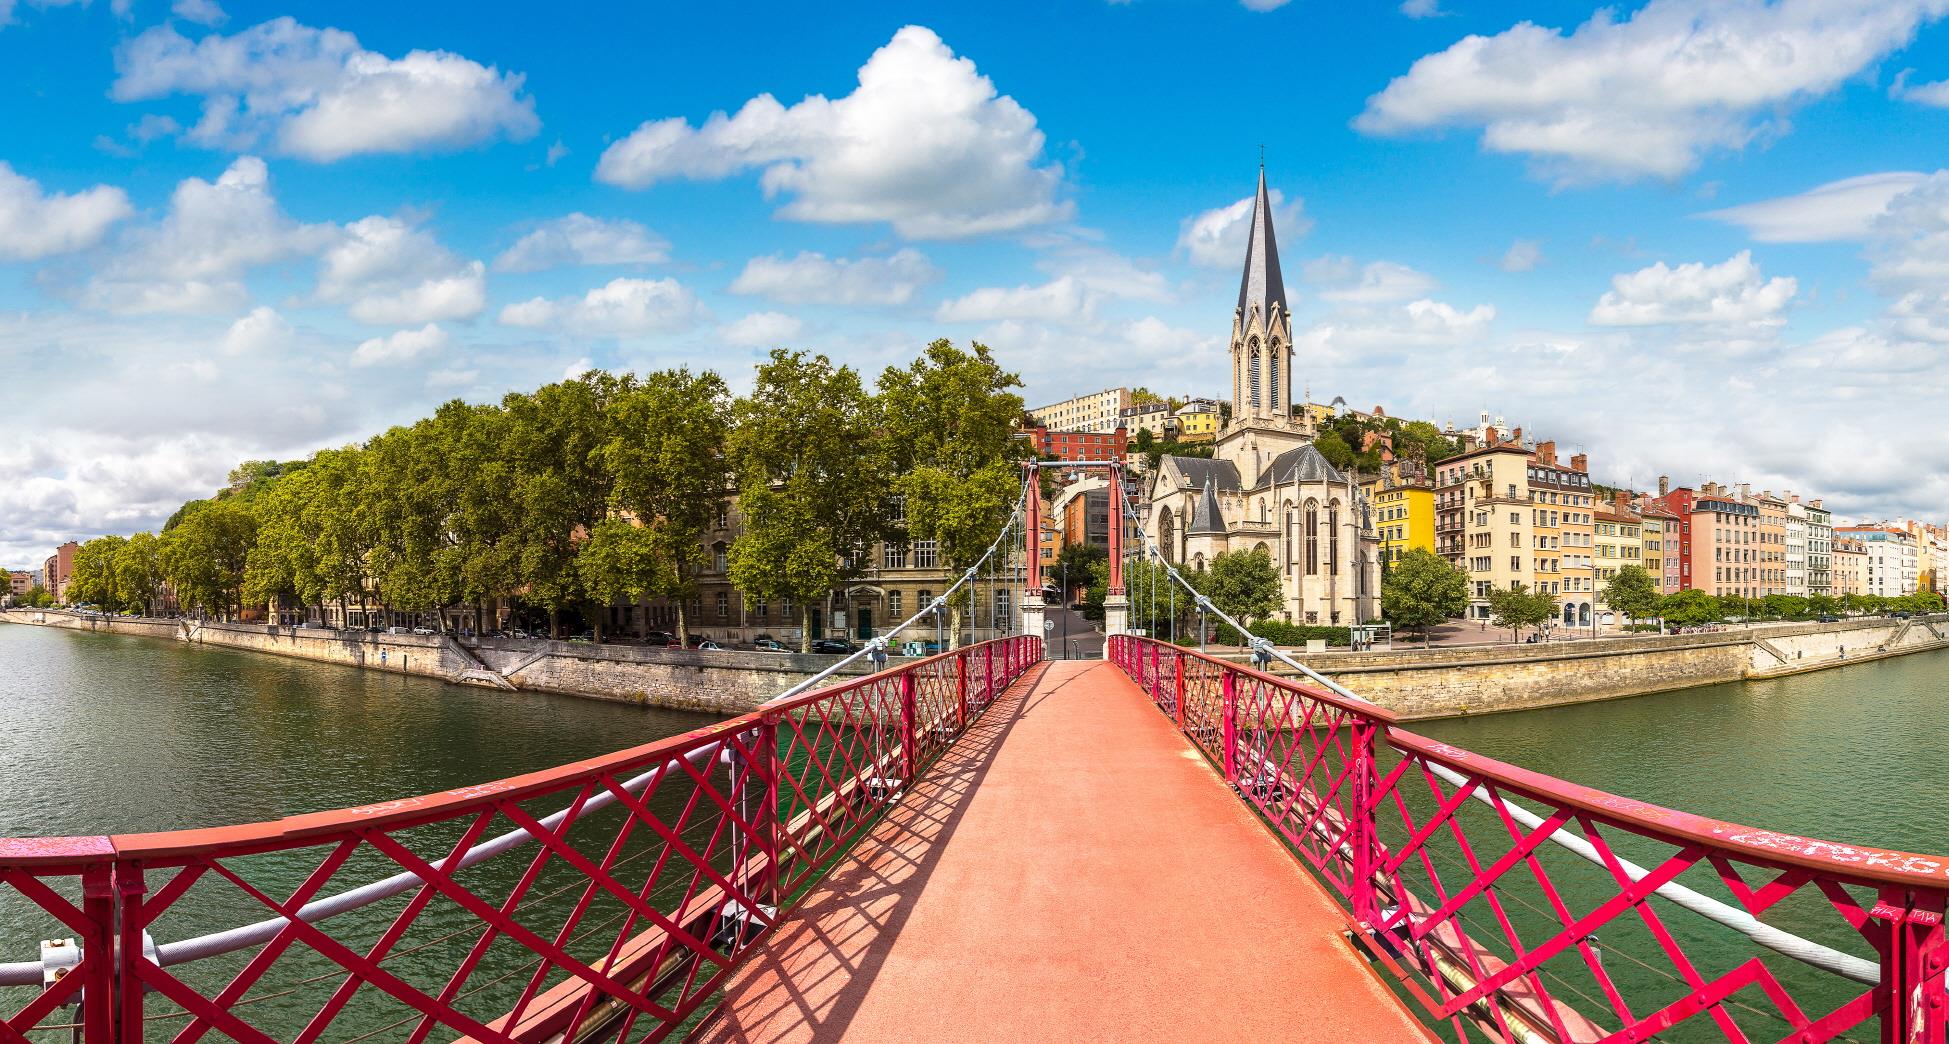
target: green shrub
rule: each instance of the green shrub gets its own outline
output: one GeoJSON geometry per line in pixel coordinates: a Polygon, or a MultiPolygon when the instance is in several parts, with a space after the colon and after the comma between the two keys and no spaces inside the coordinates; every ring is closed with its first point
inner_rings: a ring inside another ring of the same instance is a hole
{"type": "MultiPolygon", "coordinates": [[[[1310,640],[1325,640],[1329,647],[1348,647],[1351,643],[1351,629],[1344,626],[1304,625],[1275,620],[1263,620],[1250,625],[1250,631],[1256,636],[1268,639],[1278,646],[1302,647],[1310,640]]],[[[1237,632],[1227,625],[1219,623],[1212,627],[1211,641],[1217,644],[1238,646],[1244,644],[1237,632]]],[[[1195,647],[1198,643],[1195,632],[1187,638],[1180,637],[1178,644],[1195,647]]]]}

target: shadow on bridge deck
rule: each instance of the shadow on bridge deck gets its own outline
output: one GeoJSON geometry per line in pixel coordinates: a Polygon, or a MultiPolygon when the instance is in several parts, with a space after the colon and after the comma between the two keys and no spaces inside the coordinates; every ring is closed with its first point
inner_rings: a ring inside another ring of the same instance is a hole
{"type": "Polygon", "coordinates": [[[1337,935],[1343,921],[1328,899],[1123,674],[1102,661],[1047,663],[1010,690],[924,777],[734,978],[718,1014],[694,1039],[721,1042],[1159,1040],[1180,1041],[1253,1039],[1358,1044],[1429,1039],[1337,935]]]}

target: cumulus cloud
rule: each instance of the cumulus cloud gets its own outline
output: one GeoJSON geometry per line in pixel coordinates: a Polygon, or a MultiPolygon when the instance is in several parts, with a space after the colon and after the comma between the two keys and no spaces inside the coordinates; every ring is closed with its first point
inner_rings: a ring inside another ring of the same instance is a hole
{"type": "Polygon", "coordinates": [[[1318,295],[1323,301],[1354,304],[1377,304],[1404,301],[1425,296],[1439,285],[1433,277],[1405,265],[1387,261],[1370,262],[1353,272],[1351,258],[1327,258],[1307,265],[1304,271],[1313,281],[1325,285],[1318,295]]]}
{"type": "Polygon", "coordinates": [[[1063,168],[1043,158],[1044,136],[1033,116],[927,28],[907,25],[861,67],[854,92],[837,100],[813,95],[787,108],[768,93],[749,100],[735,115],[716,112],[698,127],[679,117],[647,121],[605,150],[595,170],[598,181],[638,190],[671,178],[714,179],[757,168],[766,197],[789,199],[778,213],[788,219],[829,223],[886,222],[902,237],[916,239],[952,238],[1013,230],[1069,218],[1074,207],[1061,198],[1063,168]]]}
{"type": "Polygon", "coordinates": [[[499,316],[501,324],[529,328],[552,328],[579,335],[629,338],[688,329],[706,315],[702,306],[691,291],[673,279],[654,280],[618,278],[579,297],[552,299],[539,297],[504,307],[499,316]]]}
{"type": "Polygon", "coordinates": [[[1707,212],[1702,217],[1742,226],[1754,240],[1765,242],[1815,242],[1865,240],[1892,200],[1929,180],[1927,174],[1897,171],[1869,174],[1829,182],[1795,195],[1760,201],[1707,212]]]}
{"type": "Polygon", "coordinates": [[[531,99],[522,92],[522,78],[449,52],[415,50],[398,59],[364,49],[350,32],[304,26],[285,16],[228,36],[213,33],[193,41],[168,24],[150,28],[116,50],[117,77],[110,94],[125,103],[186,94],[202,98],[202,117],[187,135],[193,142],[227,148],[255,148],[266,142],[278,152],[321,162],[367,153],[402,153],[463,148],[499,138],[528,139],[540,128],[531,99]]]}
{"type": "Polygon", "coordinates": [[[243,277],[251,268],[312,255],[330,243],[338,233],[328,224],[300,224],[284,212],[272,194],[268,168],[261,159],[247,155],[236,160],[213,182],[197,178],[183,179],[172,193],[168,211],[158,225],[131,231],[89,284],[84,298],[92,307],[123,314],[186,313],[234,311],[248,302],[243,277]]]}
{"type": "Polygon", "coordinates": [[[774,311],[762,311],[748,314],[718,328],[717,336],[727,343],[741,347],[764,348],[784,346],[799,337],[803,329],[803,323],[795,317],[774,311]]]}
{"type": "Polygon", "coordinates": [[[790,259],[778,254],[751,259],[729,288],[734,294],[763,296],[786,304],[869,305],[903,305],[912,300],[921,287],[940,279],[940,272],[919,251],[907,247],[885,257],[831,258],[816,252],[803,252],[790,259]]]}
{"type": "Polygon", "coordinates": [[[226,21],[228,17],[216,0],[173,0],[170,11],[174,16],[200,25],[214,27],[226,21]]]}
{"type": "Polygon", "coordinates": [[[485,266],[479,261],[463,260],[438,243],[430,231],[401,218],[371,216],[352,223],[323,256],[317,288],[318,299],[345,306],[355,320],[374,325],[400,325],[472,318],[485,308],[485,266]]]}
{"type": "Polygon", "coordinates": [[[1706,324],[1768,328],[1784,324],[1784,313],[1797,292],[1797,280],[1788,276],[1765,278],[1747,250],[1713,266],[1700,262],[1669,266],[1662,262],[1612,278],[1612,289],[1602,296],[1589,314],[1589,322],[1603,326],[1634,326],[1684,324],[1706,324]]]}
{"type": "MultiPolygon", "coordinates": [[[[1249,219],[1255,199],[1249,195],[1228,205],[1200,212],[1181,221],[1176,247],[1179,254],[1198,265],[1226,268],[1242,266],[1247,243],[1249,219]]],[[[1313,226],[1303,211],[1303,201],[1295,197],[1288,206],[1285,196],[1277,189],[1269,189],[1268,196],[1273,208],[1275,238],[1290,243],[1305,235],[1313,226]]]]}
{"type": "Polygon", "coordinates": [[[1758,136],[1784,132],[1783,109],[1830,92],[1913,39],[1919,26],[1949,10],[1949,0],[1890,0],[1874,4],[1747,0],[1654,0],[1622,20],[1608,7],[1568,34],[1525,21],[1495,36],[1470,35],[1442,51],[1425,56],[1371,99],[1354,125],[1368,134],[1396,134],[1453,127],[1479,127],[1486,150],[1530,156],[1542,172],[1562,182],[1678,176],[1692,170],[1709,150],[1742,148],[1758,136]]]}
{"type": "Polygon", "coordinates": [[[1412,19],[1422,19],[1440,16],[1448,13],[1440,9],[1438,0],[1405,0],[1399,6],[1399,11],[1404,15],[1412,19]]]}
{"type": "Polygon", "coordinates": [[[1907,83],[1909,72],[1905,71],[1897,79],[1892,92],[1895,97],[1934,107],[1949,108],[1949,80],[1917,84],[1907,83]]]}
{"type": "Polygon", "coordinates": [[[408,361],[443,349],[449,342],[449,335],[436,324],[429,323],[419,329],[404,329],[385,336],[365,340],[355,350],[350,361],[353,367],[364,367],[408,361]]]}
{"type": "Polygon", "coordinates": [[[121,188],[100,185],[71,194],[45,192],[37,181],[16,173],[6,162],[0,160],[0,261],[34,260],[92,247],[104,238],[111,226],[133,213],[126,194],[121,188]]]}
{"type": "Polygon", "coordinates": [[[568,265],[606,265],[660,263],[668,259],[669,243],[638,222],[627,220],[604,220],[578,212],[540,224],[494,260],[495,271],[527,272],[568,265]]]}
{"type": "Polygon", "coordinates": [[[1065,276],[1037,286],[1021,286],[1010,288],[980,288],[962,297],[943,302],[936,311],[936,318],[945,322],[990,321],[1014,319],[1064,323],[1088,319],[1093,311],[1093,302],[1080,280],[1065,276]]]}
{"type": "Polygon", "coordinates": [[[221,346],[225,353],[235,355],[272,351],[289,343],[294,333],[289,323],[271,307],[261,306],[233,322],[222,339],[221,346]]]}
{"type": "Polygon", "coordinates": [[[1542,263],[1543,257],[1540,240],[1528,239],[1518,239],[1513,242],[1500,261],[1498,266],[1507,272],[1517,273],[1531,271],[1542,263]]]}

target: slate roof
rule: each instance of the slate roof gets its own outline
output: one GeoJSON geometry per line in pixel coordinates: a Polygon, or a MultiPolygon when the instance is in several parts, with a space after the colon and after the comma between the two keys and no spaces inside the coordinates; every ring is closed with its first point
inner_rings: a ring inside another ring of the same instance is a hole
{"type": "Polygon", "coordinates": [[[1236,466],[1229,461],[1171,455],[1163,458],[1172,462],[1185,477],[1189,485],[1196,487],[1211,483],[1220,491],[1235,492],[1241,488],[1242,481],[1236,466]]]}
{"type": "Polygon", "coordinates": [[[1222,513],[1211,482],[1208,477],[1195,504],[1191,523],[1187,531],[1187,535],[1212,534],[1222,534],[1227,532],[1222,513]]]}
{"type": "Polygon", "coordinates": [[[1298,482],[1324,482],[1342,484],[1346,482],[1346,476],[1331,465],[1316,447],[1309,443],[1280,453],[1261,476],[1253,490],[1263,489],[1273,485],[1288,485],[1298,482]]]}
{"type": "Polygon", "coordinates": [[[1270,304],[1276,303],[1282,311],[1290,314],[1281,272],[1273,227],[1273,222],[1263,167],[1261,167],[1249,234],[1248,244],[1238,303],[1238,313],[1242,318],[1256,305],[1263,320],[1270,321],[1270,304]]]}

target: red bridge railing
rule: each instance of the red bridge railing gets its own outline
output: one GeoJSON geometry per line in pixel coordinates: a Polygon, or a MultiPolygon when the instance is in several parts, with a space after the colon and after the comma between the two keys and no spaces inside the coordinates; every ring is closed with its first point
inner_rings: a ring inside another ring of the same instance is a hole
{"type": "Polygon", "coordinates": [[[1020,636],[978,644],[785,701],[716,725],[595,759],[439,794],[242,826],[154,834],[0,840],[0,909],[38,911],[45,933],[75,940],[45,949],[45,984],[17,985],[21,965],[0,965],[0,1042],[51,1040],[424,1041],[658,1040],[682,1027],[823,869],[998,695],[1042,656],[1040,637],[1020,636]]]}
{"type": "Polygon", "coordinates": [[[1512,766],[1399,729],[1384,708],[1146,638],[1110,638],[1109,655],[1222,771],[1241,796],[1343,902],[1352,938],[1434,1022],[1450,1024],[1457,1038],[1511,1041],[1943,1041],[1949,1006],[1943,915],[1949,892],[1949,859],[1838,844],[1749,828],[1633,801],[1512,766]]]}

